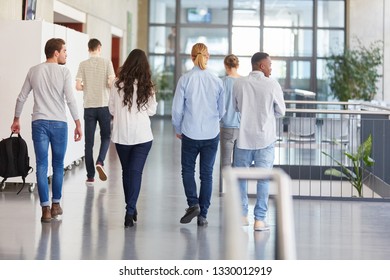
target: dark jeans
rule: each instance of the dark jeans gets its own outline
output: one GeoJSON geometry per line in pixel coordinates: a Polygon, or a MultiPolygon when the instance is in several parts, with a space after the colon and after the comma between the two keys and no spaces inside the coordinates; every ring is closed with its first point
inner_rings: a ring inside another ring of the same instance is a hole
{"type": "Polygon", "coordinates": [[[194,140],[182,135],[181,157],[182,173],[182,178],[185,192],[187,199],[188,206],[199,204],[201,211],[200,215],[206,218],[210,204],[212,189],[212,179],[213,171],[219,140],[219,135],[213,139],[201,140],[194,140]],[[195,171],[196,159],[200,153],[200,187],[199,198],[197,194],[197,188],[195,178],[195,171]]]}
{"type": "Polygon", "coordinates": [[[133,215],[136,208],[136,205],[140,191],[141,187],[142,176],[143,170],[147,157],[152,145],[152,141],[144,143],[135,145],[127,145],[115,144],[118,155],[121,163],[122,169],[122,179],[125,198],[126,206],[126,213],[132,215],[133,215]]]}
{"type": "Polygon", "coordinates": [[[99,123],[100,131],[100,136],[101,142],[98,157],[96,163],[99,162],[103,165],[110,143],[110,139],[111,129],[110,125],[111,121],[111,115],[109,111],[108,107],[100,107],[98,108],[85,108],[84,111],[85,130],[85,162],[87,173],[87,178],[94,178],[95,174],[95,164],[93,156],[93,151],[95,135],[96,127],[97,123],[99,123]]]}

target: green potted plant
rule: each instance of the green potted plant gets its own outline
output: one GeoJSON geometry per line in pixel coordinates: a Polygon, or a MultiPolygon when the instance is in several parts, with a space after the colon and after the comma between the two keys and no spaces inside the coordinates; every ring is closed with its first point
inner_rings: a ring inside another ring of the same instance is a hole
{"type": "Polygon", "coordinates": [[[359,146],[356,153],[352,153],[344,152],[344,155],[350,159],[352,163],[352,168],[350,169],[341,162],[337,160],[326,152],[321,152],[336,162],[340,169],[332,168],[327,169],[324,174],[343,178],[347,178],[358,193],[358,197],[363,197],[362,190],[363,192],[363,183],[365,179],[364,174],[364,167],[370,167],[374,165],[375,161],[370,157],[372,146],[372,138],[371,133],[368,138],[359,146]]]}
{"type": "Polygon", "coordinates": [[[169,71],[158,71],[155,75],[154,80],[156,84],[157,92],[156,97],[158,101],[163,100],[168,100],[172,99],[173,95],[173,73],[169,71]]]}
{"type": "Polygon", "coordinates": [[[159,103],[158,107],[159,113],[160,115],[164,115],[165,100],[166,101],[172,100],[173,96],[173,73],[169,71],[163,71],[165,70],[161,71],[157,71],[153,79],[154,79],[156,86],[157,91],[156,92],[156,98],[159,103]]]}
{"type": "Polygon", "coordinates": [[[358,45],[355,49],[346,48],[342,54],[335,54],[330,56],[327,62],[326,67],[330,78],[329,85],[334,97],[341,101],[347,101],[352,99],[357,100],[371,101],[377,93],[377,82],[381,76],[378,71],[378,67],[382,65],[383,61],[383,45],[382,41],[376,41],[372,43],[367,47],[363,46],[361,42],[357,39],[358,45]]]}

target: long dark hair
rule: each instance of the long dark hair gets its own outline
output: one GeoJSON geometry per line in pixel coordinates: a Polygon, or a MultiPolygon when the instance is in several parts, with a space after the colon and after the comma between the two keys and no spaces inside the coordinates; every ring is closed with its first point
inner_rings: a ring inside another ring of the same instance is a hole
{"type": "Polygon", "coordinates": [[[139,49],[135,49],[131,51],[123,65],[120,67],[117,82],[116,80],[115,85],[118,89],[118,93],[122,88],[124,92],[123,102],[125,106],[127,105],[130,109],[132,105],[132,101],[134,90],[133,84],[137,79],[137,109],[140,111],[141,108],[146,105],[149,99],[154,93],[154,85],[151,78],[151,73],[150,66],[148,60],[144,51],[139,49]]]}

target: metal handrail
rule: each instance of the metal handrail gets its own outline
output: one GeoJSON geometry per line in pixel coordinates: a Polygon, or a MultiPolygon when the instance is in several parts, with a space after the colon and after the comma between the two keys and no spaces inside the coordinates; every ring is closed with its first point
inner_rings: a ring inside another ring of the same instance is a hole
{"type": "MultiPolygon", "coordinates": [[[[371,108],[373,108],[385,111],[390,111],[389,107],[382,106],[360,101],[343,102],[335,101],[322,101],[302,100],[285,100],[286,105],[287,104],[301,104],[320,105],[350,105],[355,106],[357,105],[366,107],[371,108]]],[[[352,111],[350,110],[339,110],[342,111],[352,111]]]]}
{"type": "Polygon", "coordinates": [[[281,169],[276,168],[272,169],[256,168],[238,168],[226,167],[222,170],[223,174],[223,178],[226,182],[227,186],[226,198],[224,201],[224,221],[226,226],[225,253],[227,259],[246,259],[246,254],[244,248],[243,232],[239,226],[241,223],[241,216],[240,195],[238,189],[238,179],[250,179],[254,180],[263,179],[270,179],[275,181],[277,189],[276,200],[276,255],[276,259],[288,259],[292,260],[296,259],[296,248],[295,231],[291,189],[291,178],[281,169]]]}
{"type": "Polygon", "coordinates": [[[298,104],[303,105],[301,104],[312,105],[339,105],[358,106],[375,109],[376,110],[364,110],[342,109],[319,109],[311,108],[307,109],[303,108],[287,108],[285,113],[296,113],[319,114],[329,114],[352,115],[386,115],[390,120],[390,108],[369,103],[360,101],[345,102],[329,101],[322,101],[300,100],[285,100],[285,104],[298,104]]]}
{"type": "Polygon", "coordinates": [[[312,113],[321,114],[330,114],[351,115],[386,115],[390,118],[390,112],[386,113],[378,111],[370,111],[350,110],[337,110],[317,109],[305,109],[287,108],[285,113],[309,113],[314,114],[312,113]]]}

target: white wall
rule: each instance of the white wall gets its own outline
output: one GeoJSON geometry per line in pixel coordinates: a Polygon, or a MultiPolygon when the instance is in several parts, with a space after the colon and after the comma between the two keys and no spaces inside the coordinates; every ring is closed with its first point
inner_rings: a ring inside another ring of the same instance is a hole
{"type": "MultiPolygon", "coordinates": [[[[111,58],[111,36],[112,38],[111,27],[112,27],[123,32],[123,37],[121,38],[120,65],[124,62],[128,55],[127,36],[131,36],[132,46],[128,47],[131,49],[136,48],[138,44],[137,40],[138,20],[138,0],[101,0],[97,2],[82,0],[57,0],[62,3],[70,6],[87,14],[87,20],[85,24],[86,29],[85,31],[89,36],[89,38],[97,38],[101,41],[103,46],[102,51],[102,57],[111,58]],[[127,30],[127,14],[129,11],[132,15],[131,30],[127,30]]],[[[50,2],[54,0],[46,0],[50,2]]]]}
{"type": "MultiPolygon", "coordinates": [[[[384,63],[382,69],[379,69],[382,74],[386,77],[390,76],[390,36],[388,36],[390,29],[390,1],[386,0],[347,0],[348,6],[347,10],[348,12],[348,20],[347,24],[348,30],[348,43],[352,48],[356,43],[353,38],[357,38],[366,46],[375,41],[383,41],[385,53],[384,54],[384,63]]],[[[378,85],[379,90],[375,100],[382,100],[390,104],[390,79],[382,79],[378,85]]]]}
{"type": "Polygon", "coordinates": [[[1,0],[0,3],[0,19],[21,19],[22,17],[22,1],[8,0],[1,0]]]}
{"type": "MultiPolygon", "coordinates": [[[[102,57],[110,59],[111,57],[111,38],[112,40],[111,31],[111,24],[108,23],[102,20],[91,15],[87,15],[86,33],[89,35],[89,38],[97,38],[102,44],[102,50],[101,55],[102,57]]],[[[84,49],[88,50],[88,48],[86,44],[84,49]]]]}
{"type": "MultiPolygon", "coordinates": [[[[138,0],[101,0],[97,1],[83,0],[39,0],[37,3],[36,19],[43,20],[53,23],[54,19],[54,6],[55,2],[68,6],[87,15],[87,20],[85,24],[87,30],[86,32],[90,38],[95,37],[101,39],[103,46],[103,57],[111,58],[111,27],[123,31],[123,36],[121,42],[121,50],[120,65],[127,57],[127,36],[131,36],[131,42],[130,50],[138,46],[137,37],[138,25],[138,0]],[[132,15],[131,30],[127,31],[127,14],[129,11],[132,15]]],[[[0,20],[6,20],[10,19],[17,20],[22,20],[22,0],[0,0],[0,20]]]]}

